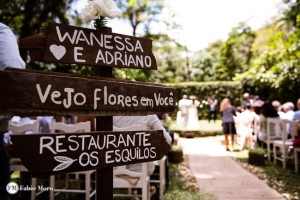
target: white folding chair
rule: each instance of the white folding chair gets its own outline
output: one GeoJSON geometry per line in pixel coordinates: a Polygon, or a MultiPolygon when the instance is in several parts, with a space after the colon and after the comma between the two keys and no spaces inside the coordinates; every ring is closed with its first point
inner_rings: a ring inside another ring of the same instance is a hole
{"type": "Polygon", "coordinates": [[[294,159],[295,163],[294,162],[295,166],[295,172],[298,173],[299,171],[299,159],[298,152],[300,155],[300,147],[294,147],[294,157],[295,161],[294,159]]]}
{"type": "MultiPolygon", "coordinates": [[[[31,121],[33,122],[29,124],[25,124],[15,123],[13,122],[9,123],[9,132],[10,130],[12,134],[25,134],[28,132],[34,133],[38,133],[38,122],[36,121],[31,121]]],[[[10,161],[10,171],[16,171],[25,172],[29,172],[27,168],[23,165],[21,159],[19,158],[11,158],[10,161]]],[[[36,190],[31,190],[31,200],[33,200],[42,192],[36,193],[36,190]]],[[[37,188],[37,178],[32,177],[31,179],[31,183],[33,187],[37,188]]]]}
{"type": "MultiPolygon", "coordinates": [[[[59,188],[56,186],[55,175],[50,176],[50,187],[54,188],[50,192],[50,200],[54,200],[55,196],[59,194],[60,193],[81,193],[85,194],[85,199],[87,200],[94,195],[95,195],[95,190],[92,191],[92,187],[91,186],[92,180],[91,178],[95,171],[96,170],[91,170],[87,171],[77,172],[72,173],[68,173],[66,174],[65,187],[63,188],[59,188]],[[85,189],[82,189],[70,188],[69,183],[69,175],[74,174],[78,181],[79,175],[83,174],[85,177],[85,189]]],[[[81,122],[74,124],[65,124],[67,123],[53,121],[52,124],[52,132],[55,133],[65,133],[86,132],[90,132],[91,128],[91,124],[90,121],[85,122],[81,122]]]]}
{"type": "Polygon", "coordinates": [[[267,118],[267,138],[265,142],[267,146],[267,150],[268,160],[271,160],[271,156],[273,155],[273,149],[270,148],[274,146],[273,145],[274,140],[280,140],[281,138],[281,129],[282,123],[280,118],[267,118]]]}
{"type": "MultiPolygon", "coordinates": [[[[114,192],[113,196],[116,197],[128,197],[141,196],[143,200],[149,200],[150,198],[150,177],[147,173],[147,163],[141,163],[142,167],[141,171],[140,172],[134,171],[127,169],[126,165],[122,166],[114,167],[113,174],[113,185],[114,189],[124,189],[124,188],[128,190],[128,194],[121,193],[121,191],[118,191],[114,190],[114,192]],[[137,189],[140,188],[142,192],[142,194],[141,195],[135,194],[132,193],[132,189],[137,189]],[[134,183],[130,181],[134,179],[134,183]]],[[[114,132],[115,131],[140,131],[147,130],[147,126],[145,125],[134,125],[136,126],[132,126],[124,128],[113,127],[114,132]]]]}
{"type": "Polygon", "coordinates": [[[159,184],[159,199],[162,200],[164,199],[164,193],[166,189],[166,166],[167,158],[165,155],[163,158],[157,161],[155,161],[155,165],[157,165],[159,170],[158,170],[157,174],[155,173],[152,175],[157,176],[158,176],[158,179],[151,179],[151,176],[150,179],[150,183],[159,184]]]}
{"type": "Polygon", "coordinates": [[[274,164],[275,162],[275,165],[278,160],[282,162],[283,168],[286,168],[286,164],[288,157],[288,152],[289,148],[293,145],[292,141],[295,137],[297,133],[298,125],[298,123],[294,121],[286,120],[281,120],[281,138],[278,140],[274,140],[273,142],[273,146],[274,164]],[[288,132],[292,133],[291,134],[291,138],[289,140],[288,137],[288,132]]]}
{"type": "Polygon", "coordinates": [[[253,122],[253,135],[251,135],[250,144],[250,149],[252,149],[257,145],[257,141],[258,135],[260,131],[260,116],[255,116],[253,122]]]}

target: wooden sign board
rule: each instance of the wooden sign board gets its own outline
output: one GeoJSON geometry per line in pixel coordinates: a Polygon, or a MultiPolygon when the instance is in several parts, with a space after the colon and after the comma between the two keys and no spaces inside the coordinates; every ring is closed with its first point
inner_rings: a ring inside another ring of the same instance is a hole
{"type": "Polygon", "coordinates": [[[20,48],[29,49],[29,54],[32,60],[37,61],[41,61],[55,63],[86,65],[105,66],[141,69],[157,69],[157,65],[156,60],[152,52],[152,40],[107,32],[108,31],[100,31],[72,26],[53,23],[49,23],[48,35],[45,36],[41,35],[30,36],[21,40],[20,44],[20,48]]]}
{"type": "Polygon", "coordinates": [[[22,162],[33,175],[50,174],[90,170],[103,168],[157,160],[161,159],[169,150],[170,146],[166,141],[161,130],[157,131],[139,131],[117,132],[102,132],[84,133],[42,134],[16,135],[12,135],[13,150],[12,154],[16,157],[21,158],[22,162]]]}
{"type": "Polygon", "coordinates": [[[175,91],[173,88],[155,84],[148,84],[137,82],[119,80],[107,78],[79,76],[71,75],[60,73],[55,73],[25,70],[8,69],[0,72],[0,114],[27,115],[90,115],[94,116],[133,115],[141,115],[173,112],[175,109],[175,91]]]}

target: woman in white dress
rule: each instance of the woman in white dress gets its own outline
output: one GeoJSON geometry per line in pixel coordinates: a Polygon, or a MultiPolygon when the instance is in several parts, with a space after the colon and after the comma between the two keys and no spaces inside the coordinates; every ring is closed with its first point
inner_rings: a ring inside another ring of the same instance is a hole
{"type": "Polygon", "coordinates": [[[198,114],[198,108],[200,104],[200,103],[196,98],[195,96],[190,96],[190,103],[188,107],[188,116],[187,129],[190,130],[197,130],[201,127],[199,125],[198,114]]]}

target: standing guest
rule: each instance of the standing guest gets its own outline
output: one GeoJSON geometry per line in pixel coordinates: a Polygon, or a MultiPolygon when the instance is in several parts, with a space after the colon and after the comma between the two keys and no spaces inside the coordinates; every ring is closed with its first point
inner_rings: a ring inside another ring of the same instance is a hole
{"type": "MultiPolygon", "coordinates": [[[[25,63],[22,59],[19,52],[17,41],[15,36],[9,27],[4,24],[0,22],[0,70],[4,70],[6,67],[10,67],[24,69],[25,67],[25,63]]],[[[8,127],[8,123],[12,116],[0,116],[0,200],[9,200],[10,197],[6,190],[6,184],[10,181],[10,177],[9,158],[5,149],[3,137],[4,133],[7,132],[8,127]]]]}
{"type": "Polygon", "coordinates": [[[190,101],[187,96],[188,95],[183,95],[182,99],[180,100],[179,100],[178,104],[178,108],[179,110],[177,114],[177,122],[180,126],[185,127],[187,126],[188,118],[188,109],[190,102],[190,101]]]}
{"type": "Polygon", "coordinates": [[[211,96],[208,100],[210,109],[208,119],[208,121],[209,123],[213,115],[213,117],[214,122],[216,122],[217,112],[217,108],[218,100],[214,97],[216,96],[211,96]]]}
{"type": "Polygon", "coordinates": [[[253,99],[251,97],[249,93],[244,93],[243,96],[243,106],[244,108],[247,104],[251,104],[250,105],[253,103],[253,99]]]}
{"type": "Polygon", "coordinates": [[[231,138],[231,144],[232,150],[234,150],[234,146],[236,131],[234,117],[236,114],[234,109],[231,104],[231,102],[229,98],[224,98],[221,103],[220,105],[220,109],[222,117],[223,135],[224,133],[225,139],[226,151],[228,151],[230,150],[228,146],[229,146],[228,136],[232,137],[231,138]]]}
{"type": "Polygon", "coordinates": [[[239,149],[242,150],[250,145],[250,139],[253,132],[254,113],[251,109],[251,105],[249,103],[245,104],[245,110],[239,114],[239,128],[237,133],[239,137],[239,149]]]}
{"type": "Polygon", "coordinates": [[[251,105],[253,107],[259,106],[263,105],[264,101],[262,101],[258,95],[255,95],[253,99],[253,101],[251,105]]]}

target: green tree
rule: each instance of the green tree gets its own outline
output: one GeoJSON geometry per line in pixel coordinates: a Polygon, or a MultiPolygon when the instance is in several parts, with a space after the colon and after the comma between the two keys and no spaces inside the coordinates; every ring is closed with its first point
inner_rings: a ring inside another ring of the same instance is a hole
{"type": "MultiPolygon", "coordinates": [[[[185,59],[181,55],[184,50],[184,47],[176,42],[167,35],[161,32],[163,30],[176,29],[180,28],[176,23],[172,21],[172,17],[165,19],[160,18],[160,15],[164,6],[164,0],[160,0],[156,1],[152,0],[131,0],[127,1],[123,0],[117,0],[118,4],[123,14],[122,14],[121,18],[126,19],[132,27],[133,33],[135,37],[138,33],[144,37],[153,40],[153,52],[157,60],[158,70],[151,70],[123,69],[114,69],[114,73],[116,77],[132,80],[156,82],[173,82],[186,80],[186,64],[185,59]]],[[[170,16],[175,15],[170,11],[170,16]]]]}
{"type": "Polygon", "coordinates": [[[133,30],[133,35],[136,36],[137,34],[137,28],[140,26],[144,28],[143,32],[145,33],[149,32],[149,27],[152,22],[157,22],[157,18],[161,13],[164,6],[164,0],[117,0],[119,7],[123,13],[121,17],[127,19],[129,22],[133,30]]]}
{"type": "Polygon", "coordinates": [[[237,27],[234,27],[230,33],[228,38],[222,45],[220,49],[220,58],[216,66],[216,76],[217,80],[232,80],[235,75],[239,73],[245,72],[249,67],[250,62],[252,57],[252,52],[251,48],[255,38],[255,33],[251,29],[251,28],[244,23],[240,23],[237,27]]]}
{"type": "Polygon", "coordinates": [[[283,15],[284,13],[284,17],[280,19],[282,20],[280,21],[284,21],[284,22],[289,24],[290,22],[292,27],[300,27],[300,0],[285,0],[283,1],[287,4],[288,8],[284,10],[283,15]]]}
{"type": "Polygon", "coordinates": [[[71,7],[72,3],[77,0],[71,0],[67,1],[61,0],[53,0],[49,1],[45,0],[22,0],[24,1],[16,0],[12,0],[8,1],[4,0],[0,0],[1,7],[0,12],[0,21],[6,24],[12,28],[18,34],[20,38],[22,38],[38,33],[40,29],[44,27],[50,22],[56,22],[65,24],[69,24],[69,20],[67,16],[67,12],[71,7]]]}
{"type": "MultiPolygon", "coordinates": [[[[41,29],[45,28],[49,22],[55,22],[65,24],[69,24],[69,20],[74,20],[74,16],[71,16],[68,14],[71,9],[72,4],[78,0],[71,0],[67,1],[61,0],[53,0],[49,1],[45,0],[9,0],[11,1],[0,0],[0,21],[8,25],[15,33],[19,39],[25,38],[25,37],[39,33],[41,29]]],[[[54,70],[64,72],[72,72],[76,71],[75,69],[65,65],[59,64],[50,64],[35,62],[29,62],[26,67],[31,69],[50,70],[54,70]]],[[[27,53],[21,50],[21,54],[24,60],[27,61],[27,53]]]]}
{"type": "MultiPolygon", "coordinates": [[[[299,12],[295,12],[295,8],[299,10],[299,1],[294,1],[294,4],[287,0],[288,8],[284,12],[285,16],[278,21],[274,21],[271,25],[266,25],[265,30],[270,30],[270,26],[273,32],[270,36],[267,44],[263,49],[253,60],[253,66],[246,72],[237,77],[240,80],[244,80],[244,85],[253,89],[263,97],[267,99],[277,99],[283,102],[288,101],[296,101],[299,96],[300,91],[299,87],[300,67],[300,30],[299,26],[300,18],[299,12]],[[271,27],[276,27],[275,29],[271,27]]],[[[258,34],[267,33],[264,31],[258,34]]]]}
{"type": "Polygon", "coordinates": [[[223,43],[221,40],[217,40],[217,41],[210,43],[207,48],[198,52],[194,53],[193,57],[191,59],[191,65],[190,69],[191,73],[191,80],[194,81],[213,81],[217,80],[216,77],[216,65],[220,58],[220,49],[223,43]]]}
{"type": "Polygon", "coordinates": [[[212,55],[207,51],[200,51],[196,53],[198,55],[194,55],[191,63],[191,67],[190,71],[191,81],[198,81],[196,82],[205,81],[210,81],[215,80],[215,76],[214,59],[212,55]]]}
{"type": "Polygon", "coordinates": [[[183,57],[183,52],[185,52],[185,47],[181,45],[173,39],[167,35],[163,34],[158,34],[150,36],[153,41],[153,53],[157,61],[158,70],[150,70],[128,69],[121,69],[115,68],[114,71],[115,77],[130,80],[134,80],[148,82],[160,83],[179,82],[186,81],[186,59],[184,55],[183,57]]]}
{"type": "Polygon", "coordinates": [[[187,77],[186,66],[186,54],[185,56],[186,47],[180,44],[165,34],[160,35],[153,36],[154,42],[153,51],[157,61],[158,66],[158,70],[154,71],[153,72],[150,78],[151,81],[156,82],[179,82],[186,81],[187,77]]]}

